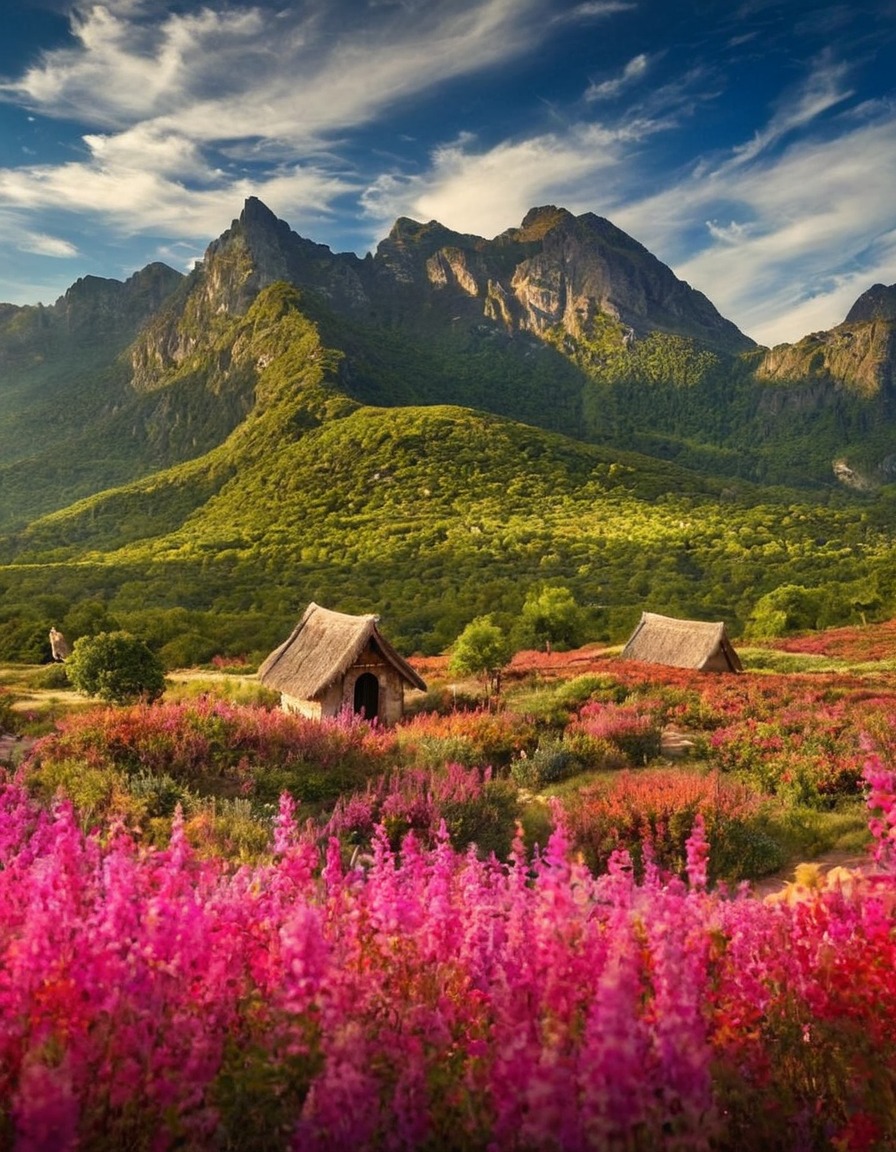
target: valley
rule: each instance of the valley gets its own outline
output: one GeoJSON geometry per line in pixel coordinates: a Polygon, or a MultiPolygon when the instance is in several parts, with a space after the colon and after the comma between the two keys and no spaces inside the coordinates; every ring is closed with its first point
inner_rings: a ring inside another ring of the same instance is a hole
{"type": "Polygon", "coordinates": [[[252,199],[189,277],[153,265],[124,283],[80,281],[52,308],[6,308],[0,316],[0,659],[42,659],[50,622],[74,635],[109,621],[144,636],[170,667],[226,656],[262,655],[287,623],[312,599],[349,612],[378,611],[407,651],[440,653],[472,618],[487,611],[509,624],[532,587],[568,586],[589,619],[585,639],[619,642],[643,610],[726,620],[736,635],[884,619],[896,609],[894,554],[892,294],[876,285],[834,332],[770,351],[758,348],[631,238],[598,217],[542,207],[492,242],[403,219],[367,259],[339,255],[298,235],[252,199]]]}

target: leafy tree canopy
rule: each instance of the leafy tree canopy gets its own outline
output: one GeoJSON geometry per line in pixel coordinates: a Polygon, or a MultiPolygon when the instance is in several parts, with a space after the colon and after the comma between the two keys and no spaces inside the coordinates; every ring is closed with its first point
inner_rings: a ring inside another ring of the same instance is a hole
{"type": "Polygon", "coordinates": [[[483,680],[487,696],[497,684],[500,671],[509,661],[512,654],[512,646],[504,631],[495,623],[490,614],[476,618],[467,625],[458,637],[452,652],[449,665],[451,671],[463,675],[475,675],[483,680]]]}
{"type": "Polygon", "coordinates": [[[813,629],[819,626],[821,616],[825,607],[826,591],[820,588],[808,588],[801,585],[785,584],[758,598],[747,624],[746,634],[749,638],[782,636],[792,632],[813,629]]]}
{"type": "Polygon", "coordinates": [[[542,587],[531,590],[525,600],[518,625],[514,632],[514,637],[519,647],[537,649],[555,647],[571,648],[581,644],[583,637],[582,614],[571,591],[565,587],[542,587]]]}
{"type": "Polygon", "coordinates": [[[82,637],[75,642],[72,654],[66,662],[66,669],[70,681],[78,692],[118,704],[130,703],[142,699],[152,701],[161,696],[165,686],[165,678],[161,661],[143,641],[124,631],[103,632],[91,637],[82,637]]]}

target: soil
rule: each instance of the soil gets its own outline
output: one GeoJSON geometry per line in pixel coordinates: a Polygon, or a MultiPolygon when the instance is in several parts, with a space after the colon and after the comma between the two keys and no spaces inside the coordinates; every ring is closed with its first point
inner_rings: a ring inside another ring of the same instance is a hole
{"type": "Polygon", "coordinates": [[[0,765],[17,765],[30,751],[35,742],[34,738],[9,734],[0,734],[0,765]]]}
{"type": "MultiPolygon", "coordinates": [[[[853,851],[841,851],[833,850],[805,862],[817,866],[823,877],[833,869],[840,867],[851,870],[861,868],[866,875],[871,874],[874,870],[874,863],[868,853],[857,853],[853,851]]],[[[777,872],[752,882],[751,889],[756,897],[763,898],[778,892],[794,881],[796,866],[792,864],[777,872]]]]}

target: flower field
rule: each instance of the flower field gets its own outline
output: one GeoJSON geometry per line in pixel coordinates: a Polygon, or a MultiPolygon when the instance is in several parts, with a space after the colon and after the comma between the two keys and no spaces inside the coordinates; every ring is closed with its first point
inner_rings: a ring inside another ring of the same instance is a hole
{"type": "Polygon", "coordinates": [[[346,717],[322,724],[219,701],[88,711],[62,720],[21,766],[0,776],[0,1149],[452,1150],[474,1152],[886,1150],[896,1147],[896,699],[884,680],[844,676],[703,677],[598,659],[567,682],[531,675],[500,711],[422,713],[389,732],[346,717]],[[866,868],[760,900],[736,881],[749,872],[767,806],[824,815],[865,803],[872,850],[866,868]],[[680,766],[657,757],[657,737],[668,724],[690,733],[697,762],[680,766]],[[551,819],[534,834],[529,815],[540,803],[551,819]]]}

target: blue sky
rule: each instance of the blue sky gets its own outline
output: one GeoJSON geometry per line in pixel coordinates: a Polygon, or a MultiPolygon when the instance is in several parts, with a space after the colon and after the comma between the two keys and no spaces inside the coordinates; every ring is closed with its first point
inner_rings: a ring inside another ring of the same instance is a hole
{"type": "Polygon", "coordinates": [[[842,320],[853,301],[873,282],[896,283],[896,0],[806,3],[788,0],[313,0],[230,4],[153,0],[17,0],[0,30],[0,301],[49,304],[82,274],[124,278],[153,259],[186,271],[240,211],[247,195],[257,195],[301,234],[340,251],[371,251],[400,214],[489,237],[519,223],[529,208],[550,203],[603,215],[638,239],[761,344],[789,341],[842,320]]]}

